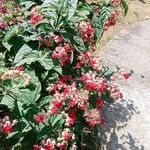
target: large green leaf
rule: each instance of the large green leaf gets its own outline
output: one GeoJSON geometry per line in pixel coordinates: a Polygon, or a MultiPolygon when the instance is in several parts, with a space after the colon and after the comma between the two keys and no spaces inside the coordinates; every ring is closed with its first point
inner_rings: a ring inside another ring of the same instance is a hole
{"type": "Polygon", "coordinates": [[[17,53],[15,57],[14,62],[16,64],[20,62],[24,56],[31,52],[33,50],[26,44],[24,44],[17,53]]]}
{"type": "Polygon", "coordinates": [[[49,55],[49,53],[47,53],[43,55],[41,53],[41,56],[38,61],[39,61],[42,66],[47,70],[49,70],[53,68],[54,66],[53,62],[49,55]]]}
{"type": "Polygon", "coordinates": [[[0,104],[5,105],[10,109],[13,109],[15,106],[14,99],[8,95],[5,95],[2,99],[0,103],[0,104]]]}
{"type": "Polygon", "coordinates": [[[76,10],[78,0],[67,0],[68,4],[67,2],[68,12],[68,19],[70,19],[74,14],[76,10]]]}
{"type": "Polygon", "coordinates": [[[4,42],[8,42],[13,36],[17,34],[19,30],[19,26],[14,26],[8,30],[5,35],[3,40],[4,42]]]}
{"type": "Polygon", "coordinates": [[[78,0],[45,0],[43,5],[42,6],[41,10],[42,14],[48,18],[48,20],[54,29],[56,30],[61,29],[59,28],[63,25],[64,21],[65,23],[66,21],[71,19],[75,13],[77,5],[78,0]]]}
{"type": "Polygon", "coordinates": [[[47,70],[49,70],[53,68],[54,66],[52,59],[50,57],[48,52],[46,53],[42,53],[41,51],[37,51],[33,50],[33,51],[25,55],[24,56],[22,59],[17,65],[30,64],[37,61],[38,62],[47,70]]]}
{"type": "Polygon", "coordinates": [[[1,104],[5,104],[6,105],[10,108],[13,108],[15,105],[13,100],[14,98],[16,101],[20,101],[21,103],[30,104],[34,104],[39,98],[41,94],[41,84],[39,80],[36,76],[34,71],[26,69],[25,72],[27,74],[30,76],[29,85],[25,87],[23,85],[25,80],[18,78],[11,80],[5,80],[1,83],[2,87],[5,87],[5,91],[7,91],[6,95],[3,98],[1,104]],[[12,97],[8,96],[11,95],[12,97]],[[8,93],[10,94],[7,94],[8,93]],[[13,96],[13,99],[12,98],[13,96]]]}
{"type": "Polygon", "coordinates": [[[39,98],[41,94],[40,91],[41,93],[41,83],[40,83],[38,78],[36,76],[34,71],[27,71],[31,78],[30,83],[30,84],[27,88],[23,88],[19,89],[19,91],[20,92],[16,93],[16,96],[18,100],[29,104],[31,103],[35,103],[39,98]]]}

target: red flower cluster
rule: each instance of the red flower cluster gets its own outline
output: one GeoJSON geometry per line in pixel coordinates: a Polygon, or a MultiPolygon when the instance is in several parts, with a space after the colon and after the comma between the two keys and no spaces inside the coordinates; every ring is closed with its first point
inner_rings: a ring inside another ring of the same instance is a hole
{"type": "Polygon", "coordinates": [[[74,124],[76,120],[76,113],[75,109],[69,109],[68,112],[68,114],[66,114],[66,125],[65,123],[66,126],[70,126],[74,124]]]}
{"type": "Polygon", "coordinates": [[[120,0],[111,0],[111,4],[114,8],[115,7],[119,6],[120,2],[120,0]]]}
{"type": "Polygon", "coordinates": [[[99,77],[95,76],[97,75],[92,72],[88,72],[90,73],[83,74],[82,78],[81,76],[81,82],[82,80],[85,85],[85,88],[90,91],[93,91],[94,90],[100,93],[102,93],[106,91],[108,86],[108,81],[106,79],[99,77]]]}
{"type": "Polygon", "coordinates": [[[20,11],[17,4],[16,6],[15,3],[13,1],[1,0],[0,1],[0,14],[2,14],[0,17],[0,29],[2,30],[6,29],[9,25],[13,25],[18,23],[19,22],[21,22],[21,20],[19,21],[18,16],[22,15],[21,14],[20,11]]]}
{"type": "Polygon", "coordinates": [[[111,84],[109,88],[110,92],[110,97],[114,99],[115,100],[122,99],[123,97],[123,96],[119,89],[117,85],[111,83],[111,84]]]}
{"type": "Polygon", "coordinates": [[[0,13],[3,14],[7,14],[8,10],[7,12],[7,7],[5,6],[0,6],[0,13]]]}
{"type": "Polygon", "coordinates": [[[14,70],[23,71],[24,71],[24,67],[22,66],[16,66],[14,70]]]}
{"type": "Polygon", "coordinates": [[[60,43],[64,41],[63,37],[58,34],[52,33],[50,33],[50,38],[54,40],[55,43],[60,43]]]}
{"type": "Polygon", "coordinates": [[[41,21],[42,21],[43,17],[42,16],[39,12],[39,11],[37,7],[33,7],[30,13],[30,23],[33,25],[35,25],[41,21]]]}
{"type": "Polygon", "coordinates": [[[83,115],[86,121],[90,127],[94,127],[96,125],[102,125],[104,123],[100,113],[101,112],[96,109],[92,109],[90,110],[85,111],[84,115],[83,115]]]}
{"type": "Polygon", "coordinates": [[[131,75],[127,72],[121,69],[122,70],[120,70],[111,77],[112,80],[119,80],[123,79],[127,80],[130,76],[131,75]]]}
{"type": "Polygon", "coordinates": [[[79,26],[79,31],[84,42],[87,42],[91,44],[92,46],[93,42],[94,34],[94,30],[91,23],[87,21],[82,21],[79,26]]]}
{"type": "Polygon", "coordinates": [[[106,102],[102,99],[101,98],[97,98],[96,101],[96,108],[99,109],[105,106],[106,102]]]}
{"type": "Polygon", "coordinates": [[[97,71],[100,71],[103,67],[101,58],[99,56],[97,57],[93,57],[89,51],[88,51],[81,53],[77,60],[77,62],[75,68],[79,69],[85,64],[86,64],[92,68],[93,69],[97,71]]]}
{"type": "Polygon", "coordinates": [[[6,133],[7,134],[12,132],[13,130],[13,126],[16,125],[17,121],[16,120],[10,121],[10,120],[9,116],[5,116],[4,119],[0,119],[0,132],[6,133]]]}
{"type": "Polygon", "coordinates": [[[57,138],[57,142],[56,140],[48,139],[45,141],[43,140],[40,145],[34,145],[34,149],[32,150],[57,150],[57,149],[61,150],[65,150],[67,147],[68,142],[74,139],[74,136],[68,128],[65,128],[62,132],[60,136],[60,137],[57,138]]]}
{"type": "Polygon", "coordinates": [[[48,116],[44,113],[40,113],[40,111],[38,114],[33,116],[33,118],[37,123],[41,123],[44,122],[44,121],[47,117],[48,116]]]}
{"type": "Polygon", "coordinates": [[[40,146],[36,145],[34,145],[34,149],[32,150],[56,150],[56,146],[55,148],[56,143],[55,140],[47,139],[45,142],[44,140],[42,141],[40,146]]]}
{"type": "Polygon", "coordinates": [[[71,44],[66,43],[68,44],[64,44],[64,46],[58,46],[56,47],[54,52],[52,54],[52,58],[54,59],[58,59],[63,67],[65,65],[69,62],[70,62],[71,53],[73,52],[73,48],[69,45],[71,44]]]}
{"type": "Polygon", "coordinates": [[[54,97],[52,101],[50,103],[50,107],[49,111],[51,114],[58,113],[56,112],[60,111],[60,110],[63,105],[65,101],[67,104],[68,109],[71,108],[76,107],[82,110],[85,110],[88,106],[88,93],[89,95],[88,91],[84,90],[78,90],[75,83],[74,83],[71,85],[66,85],[64,82],[63,89],[62,87],[60,91],[64,91],[62,92],[56,91],[54,95],[52,96],[54,97]]]}
{"type": "Polygon", "coordinates": [[[63,75],[59,77],[55,83],[50,85],[47,89],[51,94],[54,94],[58,89],[58,91],[63,88],[63,89],[67,89],[65,88],[66,86],[67,85],[63,83],[67,83],[71,81],[72,79],[71,75],[63,75]]]}
{"type": "Polygon", "coordinates": [[[120,14],[116,11],[115,11],[111,13],[109,17],[104,26],[104,29],[107,30],[112,26],[114,26],[115,25],[117,21],[117,16],[120,14]]]}
{"type": "Polygon", "coordinates": [[[6,22],[0,22],[0,29],[3,30],[7,28],[8,26],[6,22]]]}

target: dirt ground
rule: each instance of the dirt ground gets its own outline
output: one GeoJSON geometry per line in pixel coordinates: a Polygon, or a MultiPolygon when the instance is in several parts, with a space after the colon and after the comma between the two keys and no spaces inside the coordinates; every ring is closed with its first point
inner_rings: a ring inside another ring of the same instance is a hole
{"type": "Polygon", "coordinates": [[[103,37],[99,43],[98,42],[97,47],[98,51],[101,50],[103,50],[105,47],[106,43],[120,31],[124,28],[131,26],[133,23],[148,19],[150,19],[150,0],[144,0],[144,2],[140,2],[143,0],[126,0],[127,3],[129,7],[129,9],[128,13],[126,17],[121,16],[118,18],[118,22],[115,27],[111,27],[109,30],[104,33],[103,37]]]}

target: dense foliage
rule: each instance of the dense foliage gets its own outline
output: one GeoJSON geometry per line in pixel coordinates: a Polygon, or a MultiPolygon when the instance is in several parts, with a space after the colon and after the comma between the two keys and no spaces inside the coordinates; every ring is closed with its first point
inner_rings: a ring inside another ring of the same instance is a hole
{"type": "Polygon", "coordinates": [[[109,27],[115,25],[121,6],[127,13],[127,6],[124,0],[109,0],[97,3],[88,3],[83,0],[26,0],[14,1],[0,0],[0,91],[0,150],[10,149],[15,150],[33,150],[60,150],[69,149],[74,150],[78,149],[95,150],[101,148],[98,136],[99,131],[101,126],[105,124],[105,120],[102,115],[101,111],[106,103],[110,103],[117,99],[122,99],[122,95],[115,82],[118,79],[127,79],[129,74],[121,70],[113,72],[108,68],[103,66],[100,57],[92,54],[95,50],[96,43],[101,37],[104,31],[108,30],[109,27]]]}

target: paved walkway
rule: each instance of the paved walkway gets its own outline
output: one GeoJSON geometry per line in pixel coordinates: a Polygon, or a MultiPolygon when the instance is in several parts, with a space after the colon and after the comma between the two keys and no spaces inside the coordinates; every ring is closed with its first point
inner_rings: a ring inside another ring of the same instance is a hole
{"type": "Polygon", "coordinates": [[[107,126],[103,131],[106,136],[103,137],[103,142],[106,146],[106,150],[150,150],[150,20],[147,20],[136,24],[122,31],[111,40],[108,44],[105,51],[102,54],[103,59],[106,64],[113,67],[115,66],[122,67],[128,70],[132,70],[134,73],[132,77],[126,82],[119,83],[124,95],[125,100],[116,103],[111,106],[109,106],[104,110],[104,114],[106,118],[107,126]]]}

